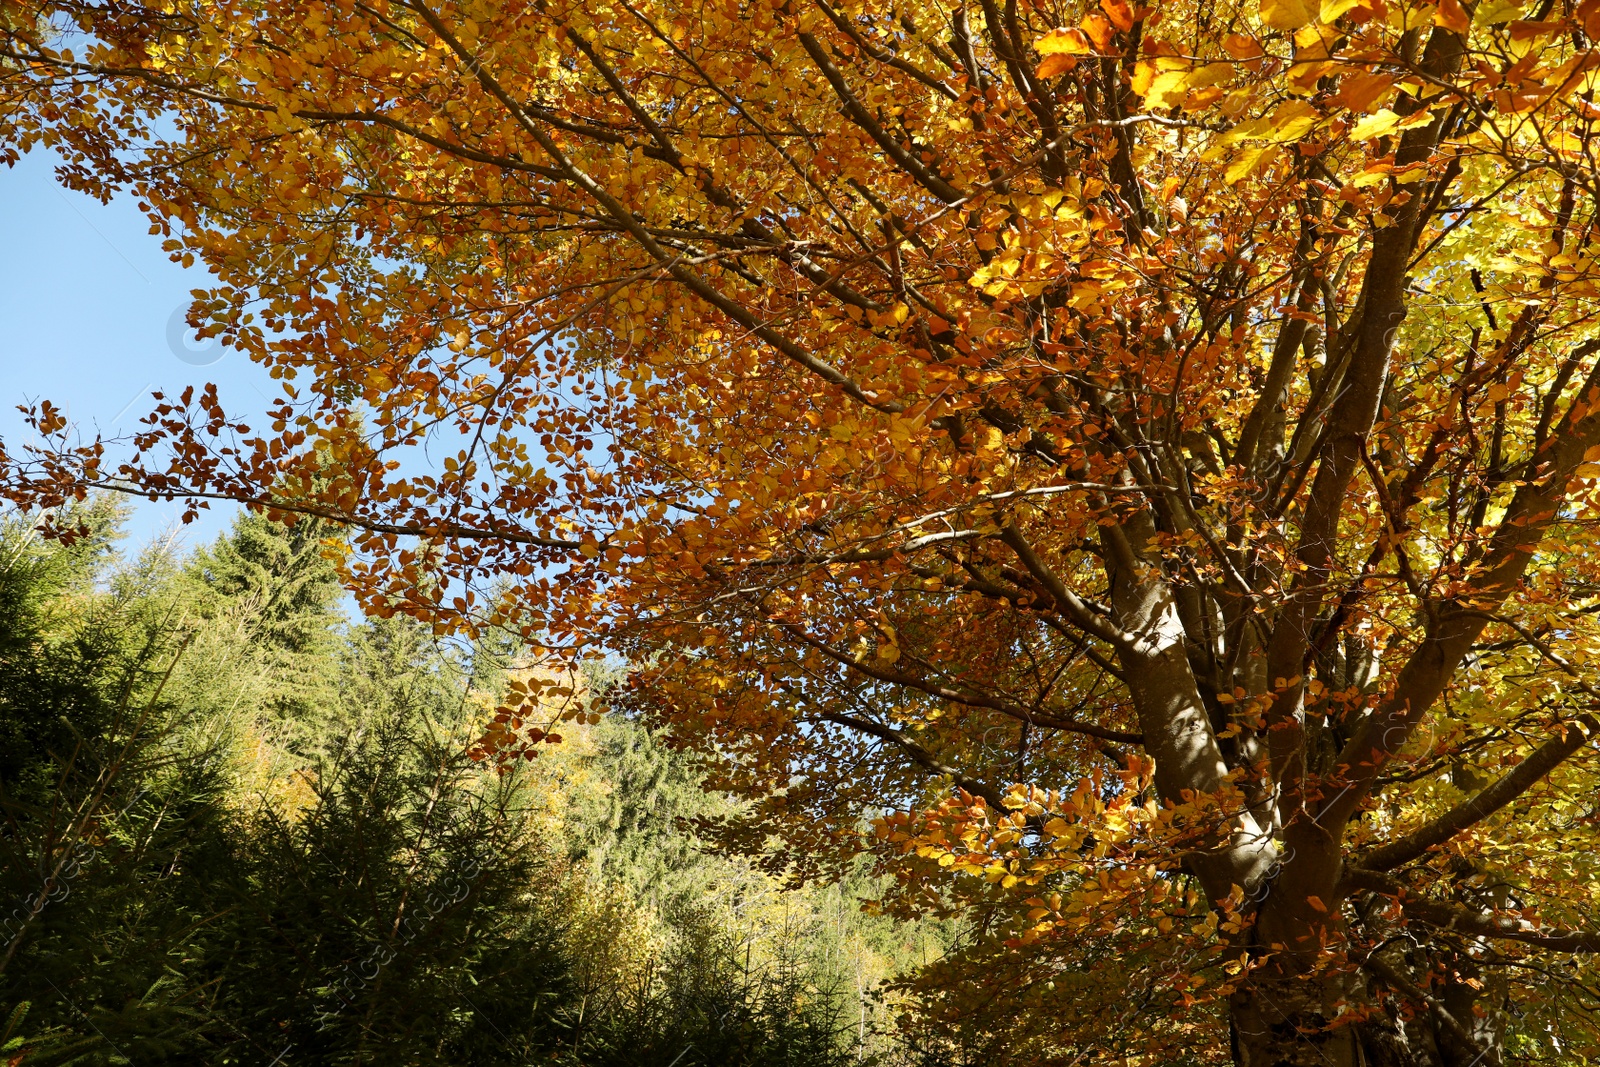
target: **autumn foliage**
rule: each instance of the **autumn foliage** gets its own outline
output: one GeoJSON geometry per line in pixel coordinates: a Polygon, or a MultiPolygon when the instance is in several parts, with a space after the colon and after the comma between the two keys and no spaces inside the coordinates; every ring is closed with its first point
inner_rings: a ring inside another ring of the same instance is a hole
{"type": "Polygon", "coordinates": [[[809,875],[865,850],[902,877],[886,908],[979,915],[984,936],[919,979],[924,1008],[1012,1062],[1469,1063],[1593,1056],[1594,753],[1600,395],[1595,263],[1600,5],[1590,0],[1254,0],[1134,6],[1018,0],[440,0],[5,0],[1,122],[9,152],[51,146],[75,188],[140,195],[174,257],[212,269],[193,320],[269,368],[284,390],[270,426],[238,427],[209,392],[163,399],[127,452],[76,437],[53,407],[37,409],[38,443],[6,443],[6,493],[44,507],[99,485],[334,518],[357,531],[344,575],[366,608],[468,633],[508,626],[557,655],[625,654],[637,667],[628,699],[718,765],[718,784],[753,801],[749,818],[720,828],[732,848],[783,841],[782,861],[809,875]]]}

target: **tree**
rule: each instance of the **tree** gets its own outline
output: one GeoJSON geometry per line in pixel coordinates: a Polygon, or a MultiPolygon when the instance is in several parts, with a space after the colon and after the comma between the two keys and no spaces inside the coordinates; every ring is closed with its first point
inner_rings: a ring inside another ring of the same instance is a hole
{"type": "Polygon", "coordinates": [[[323,555],[324,524],[312,521],[289,527],[252,515],[240,516],[230,533],[197,553],[189,565],[193,579],[216,599],[245,601],[255,609],[255,631],[252,636],[268,647],[292,653],[308,653],[327,640],[331,610],[340,593],[336,570],[323,555]]]}
{"type": "Polygon", "coordinates": [[[344,577],[369,611],[411,614],[447,632],[509,625],[557,654],[606,647],[639,662],[631,697],[755,806],[730,843],[782,834],[805,871],[872,849],[904,875],[900,906],[983,909],[991,936],[964,958],[984,988],[934,990],[947,1019],[1063,1062],[1101,1050],[1250,1063],[1462,1064],[1591,1054],[1592,818],[1595,560],[1590,541],[1600,429],[1594,290],[1595,2],[1262,0],[1162,4],[778,0],[128,2],[5,0],[3,130],[10,153],[52,146],[73,188],[138,193],[175,258],[214,270],[190,317],[270,368],[285,390],[266,430],[232,424],[211,390],[162,400],[122,463],[100,442],[79,442],[49,403],[32,410],[42,442],[6,449],[8,496],[48,506],[98,485],[317,516],[357,531],[344,577]]]}
{"type": "Polygon", "coordinates": [[[332,733],[326,722],[335,715],[338,658],[336,628],[341,618],[336,606],[341,591],[336,567],[323,556],[323,540],[332,532],[316,519],[287,526],[256,514],[238,518],[229,533],[197,551],[186,567],[187,578],[194,584],[193,609],[212,617],[231,611],[242,620],[253,653],[253,666],[262,682],[275,690],[267,697],[279,733],[292,738],[291,746],[303,749],[314,738],[327,739],[332,733]]]}
{"type": "MultiPolygon", "coordinates": [[[[632,1064],[845,1065],[891,1050],[844,987],[825,912],[848,901],[778,891],[775,881],[725,859],[719,870],[744,875],[751,896],[796,918],[784,937],[709,899],[661,922],[637,889],[661,882],[642,839],[674,847],[672,825],[635,825],[635,855],[575,863],[545,816],[564,791],[544,761],[501,773],[469,758],[467,741],[483,726],[481,671],[402,618],[352,628],[330,647],[304,649],[337,679],[346,717],[296,755],[258,731],[283,691],[272,650],[251,661],[284,600],[258,595],[286,577],[281,573],[225,591],[196,585],[193,572],[248,553],[271,559],[293,533],[254,518],[188,560],[122,562],[112,551],[117,510],[103,498],[59,523],[89,531],[68,548],[31,535],[32,520],[8,514],[0,529],[0,733],[7,741],[0,769],[0,999],[8,1016],[1,1042],[8,1062],[39,1067],[137,1062],[228,1063],[289,1057],[308,1064],[632,1064]],[[268,675],[267,685],[250,684],[250,667],[268,675]]],[[[634,747],[621,742],[591,756],[560,752],[627,770],[634,747]]],[[[571,838],[588,841],[587,815],[576,816],[571,838]]],[[[605,732],[643,731],[616,721],[605,732]]],[[[852,914],[856,927],[886,924],[852,914]]],[[[685,778],[669,767],[654,780],[685,778]]]]}

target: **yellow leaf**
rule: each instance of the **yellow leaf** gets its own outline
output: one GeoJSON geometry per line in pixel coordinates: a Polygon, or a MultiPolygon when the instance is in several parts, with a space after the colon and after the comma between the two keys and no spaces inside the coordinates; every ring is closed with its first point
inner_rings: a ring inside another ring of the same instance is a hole
{"type": "Polygon", "coordinates": [[[1225,183],[1235,184],[1259,170],[1264,168],[1280,150],[1281,146],[1276,144],[1263,145],[1246,147],[1239,152],[1228,166],[1224,175],[1225,183]]]}
{"type": "Polygon", "coordinates": [[[1148,97],[1158,79],[1165,73],[1187,72],[1193,66],[1188,60],[1171,56],[1160,56],[1149,59],[1140,60],[1136,65],[1131,80],[1131,87],[1134,93],[1142,97],[1148,97]]]}
{"type": "Polygon", "coordinates": [[[986,459],[991,459],[999,454],[1005,443],[1004,433],[996,427],[989,426],[983,428],[975,434],[977,452],[986,459]]]}
{"type": "Polygon", "coordinates": [[[1300,63],[1294,64],[1288,72],[1287,80],[1292,90],[1302,95],[1310,95],[1315,92],[1318,84],[1323,76],[1336,66],[1330,61],[1300,63]]]}
{"type": "Polygon", "coordinates": [[[1036,51],[1042,56],[1060,55],[1067,56],[1089,54],[1092,50],[1089,42],[1083,30],[1058,28],[1039,38],[1035,43],[1036,51]]]}
{"type": "Polygon", "coordinates": [[[1331,24],[1346,13],[1366,2],[1366,0],[1321,0],[1318,17],[1319,21],[1326,24],[1331,24]]]}
{"type": "Polygon", "coordinates": [[[1158,66],[1147,60],[1141,60],[1136,65],[1130,80],[1130,87],[1135,94],[1141,97],[1147,97],[1151,87],[1159,72],[1158,66]]]}
{"type": "Polygon", "coordinates": [[[1388,165],[1381,165],[1364,171],[1353,178],[1351,184],[1356,188],[1364,188],[1379,184],[1390,175],[1391,169],[1388,165]]]}
{"type": "Polygon", "coordinates": [[[1299,140],[1312,130],[1322,120],[1322,115],[1307,102],[1301,100],[1287,101],[1276,109],[1272,118],[1269,140],[1276,143],[1286,143],[1299,140]]]}
{"type": "Polygon", "coordinates": [[[1319,25],[1309,25],[1293,33],[1296,49],[1296,61],[1306,61],[1329,58],[1331,45],[1341,37],[1340,32],[1335,27],[1319,25]]]}
{"type": "Polygon", "coordinates": [[[1495,25],[1516,20],[1522,13],[1522,4],[1514,0],[1484,0],[1473,13],[1473,22],[1479,25],[1495,25]]]}
{"type": "Polygon", "coordinates": [[[1350,135],[1353,140],[1366,140],[1385,136],[1393,132],[1399,127],[1402,117],[1389,109],[1384,108],[1363,119],[1351,130],[1350,135]]]}
{"type": "Polygon", "coordinates": [[[1187,92],[1186,80],[1191,72],[1179,70],[1161,73],[1151,82],[1145,95],[1147,105],[1152,108],[1162,109],[1180,105],[1187,92]]]}
{"type": "Polygon", "coordinates": [[[1261,0],[1260,11],[1263,22],[1270,28],[1287,31],[1298,29],[1315,21],[1320,11],[1320,3],[1312,0],[1261,0]]]}
{"type": "Polygon", "coordinates": [[[1226,144],[1244,140],[1258,140],[1281,144],[1300,140],[1321,121],[1322,116],[1313,105],[1306,101],[1297,99],[1283,102],[1270,114],[1241,125],[1218,139],[1226,144]]]}
{"type": "MultiPolygon", "coordinates": [[[[1191,91],[1212,86],[1231,77],[1233,72],[1231,63],[1213,63],[1200,67],[1165,71],[1157,75],[1149,84],[1144,100],[1149,108],[1160,109],[1182,105],[1191,91]]],[[[1135,77],[1135,88],[1137,92],[1139,79],[1135,77]]]]}

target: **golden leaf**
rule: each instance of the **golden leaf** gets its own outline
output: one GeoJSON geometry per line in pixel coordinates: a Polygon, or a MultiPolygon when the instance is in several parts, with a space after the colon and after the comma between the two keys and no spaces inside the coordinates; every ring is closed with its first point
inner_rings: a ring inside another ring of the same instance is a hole
{"type": "Polygon", "coordinates": [[[1321,0],[1318,16],[1319,21],[1326,24],[1330,24],[1336,21],[1347,13],[1366,4],[1369,0],[1321,0]]]}
{"type": "Polygon", "coordinates": [[[1078,60],[1075,55],[1059,54],[1053,54],[1045,57],[1035,69],[1035,75],[1041,79],[1052,78],[1072,69],[1077,65],[1078,60]]]}
{"type": "MultiPolygon", "coordinates": [[[[1203,66],[1176,70],[1168,70],[1155,76],[1144,93],[1147,106],[1154,109],[1163,109],[1182,105],[1191,91],[1209,87],[1231,78],[1234,74],[1231,65],[1224,63],[1212,63],[1203,66]]],[[[1138,80],[1136,76],[1134,85],[1137,92],[1138,80]]]]}
{"type": "Polygon", "coordinates": [[[1243,148],[1229,164],[1224,174],[1224,181],[1229,184],[1235,184],[1269,164],[1282,148],[1275,143],[1243,148]]]}
{"type": "Polygon", "coordinates": [[[1402,117],[1391,110],[1384,108],[1361,120],[1350,132],[1350,137],[1354,140],[1366,140],[1386,136],[1399,128],[1402,117]]]}
{"type": "Polygon", "coordinates": [[[1285,31],[1295,30],[1315,22],[1320,12],[1320,3],[1309,0],[1261,0],[1260,13],[1263,21],[1269,28],[1285,31]]]}
{"type": "Polygon", "coordinates": [[[1081,28],[1097,50],[1103,53],[1111,51],[1114,45],[1115,29],[1111,22],[1099,12],[1090,12],[1080,23],[1081,28]]]}
{"type": "Polygon", "coordinates": [[[1081,29],[1056,28],[1035,41],[1035,49],[1042,56],[1051,56],[1055,55],[1072,56],[1092,53],[1092,49],[1086,36],[1081,29]]]}

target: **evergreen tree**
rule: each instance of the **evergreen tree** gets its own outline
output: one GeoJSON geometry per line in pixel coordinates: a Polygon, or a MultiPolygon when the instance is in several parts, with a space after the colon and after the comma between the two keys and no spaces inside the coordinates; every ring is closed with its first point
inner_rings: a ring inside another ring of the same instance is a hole
{"type": "Polygon", "coordinates": [[[505,642],[468,650],[443,645],[405,619],[343,623],[316,532],[249,518],[185,563],[160,544],[125,563],[115,552],[118,509],[100,501],[68,519],[83,532],[69,543],[40,540],[21,516],[0,527],[0,922],[4,922],[0,1006],[12,1015],[3,1039],[9,1062],[27,1064],[565,1065],[821,1067],[860,1061],[864,1048],[829,926],[810,896],[785,896],[747,864],[705,855],[686,822],[717,807],[691,765],[639,725],[617,718],[592,729],[591,742],[538,765],[492,768],[465,755],[515,649],[505,642]],[[550,789],[564,790],[565,838],[545,821],[550,789]],[[587,777],[547,774],[562,759],[587,761],[587,777]]]}
{"type": "Polygon", "coordinates": [[[669,910],[700,898],[720,874],[727,876],[726,865],[709,855],[689,824],[691,818],[728,805],[701,789],[701,776],[686,755],[674,752],[643,724],[608,716],[592,732],[597,786],[575,797],[569,822],[574,856],[587,862],[597,877],[619,879],[639,898],[669,910]]]}
{"type": "Polygon", "coordinates": [[[101,502],[57,520],[82,532],[66,545],[39,542],[26,522],[10,521],[0,535],[0,712],[5,764],[0,771],[0,892],[4,892],[0,1003],[32,1002],[29,1022],[43,1029],[46,1050],[26,1062],[116,1062],[133,1057],[164,1059],[186,1046],[194,1028],[192,993],[178,966],[189,955],[194,923],[173,876],[189,844],[206,838],[221,785],[214,760],[174,748],[174,709],[163,691],[183,638],[154,620],[166,614],[158,603],[127,604],[105,589],[118,510],[101,502]]]}
{"type": "Polygon", "coordinates": [[[195,552],[188,569],[192,577],[219,600],[248,603],[254,608],[252,630],[255,639],[291,653],[309,654],[325,651],[330,638],[329,613],[341,594],[337,569],[323,552],[332,532],[326,523],[310,517],[290,525],[249,513],[239,516],[229,533],[195,552]]]}
{"type": "Polygon", "coordinates": [[[195,553],[184,572],[195,588],[188,596],[198,614],[212,619],[234,613],[245,620],[245,630],[258,660],[258,671],[270,689],[264,699],[277,731],[296,752],[307,754],[318,738],[326,735],[336,714],[338,631],[343,618],[337,607],[342,593],[336,566],[323,554],[333,531],[317,519],[303,519],[290,526],[256,514],[243,514],[229,532],[195,553]]]}

